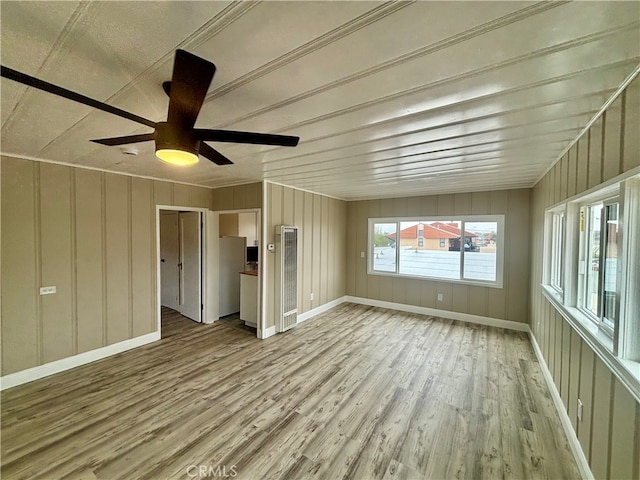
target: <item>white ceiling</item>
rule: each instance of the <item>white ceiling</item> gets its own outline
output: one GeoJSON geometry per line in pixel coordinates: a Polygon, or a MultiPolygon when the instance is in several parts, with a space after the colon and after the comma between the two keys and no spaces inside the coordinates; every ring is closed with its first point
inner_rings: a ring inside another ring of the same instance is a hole
{"type": "Polygon", "coordinates": [[[297,135],[302,138],[297,148],[223,144],[211,144],[236,163],[232,166],[217,166],[204,159],[188,168],[171,167],[155,159],[153,142],[138,144],[139,156],[124,155],[120,148],[95,145],[90,139],[151,132],[147,127],[2,79],[1,83],[2,155],[48,160],[214,187],[264,179],[349,200],[456,192],[531,187],[640,63],[640,2],[273,2],[1,2],[2,64],[153,120],[165,121],[168,102],[160,84],[171,77],[174,49],[181,48],[214,62],[218,68],[196,126],[297,135]]]}

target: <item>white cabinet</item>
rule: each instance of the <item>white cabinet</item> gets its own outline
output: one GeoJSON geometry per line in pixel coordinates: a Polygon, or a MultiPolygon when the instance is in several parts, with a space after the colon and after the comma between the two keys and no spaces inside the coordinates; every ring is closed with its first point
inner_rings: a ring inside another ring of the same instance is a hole
{"type": "Polygon", "coordinates": [[[244,273],[240,273],[240,319],[245,321],[246,325],[256,328],[257,324],[258,313],[257,309],[258,303],[258,278],[256,274],[242,272],[244,273]]]}

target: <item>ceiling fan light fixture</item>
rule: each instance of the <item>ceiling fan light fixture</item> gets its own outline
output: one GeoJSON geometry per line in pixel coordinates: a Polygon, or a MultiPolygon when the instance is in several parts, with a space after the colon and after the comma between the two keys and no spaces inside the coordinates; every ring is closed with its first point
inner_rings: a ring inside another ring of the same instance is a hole
{"type": "Polygon", "coordinates": [[[199,157],[195,154],[187,151],[176,149],[167,148],[163,148],[156,151],[156,155],[160,160],[164,162],[172,165],[183,166],[189,166],[194,164],[199,161],[199,157]]]}

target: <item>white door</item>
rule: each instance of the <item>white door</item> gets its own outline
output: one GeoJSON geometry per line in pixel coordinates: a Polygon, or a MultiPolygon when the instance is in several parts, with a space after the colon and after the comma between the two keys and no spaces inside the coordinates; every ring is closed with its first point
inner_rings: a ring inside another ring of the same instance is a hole
{"type": "Polygon", "coordinates": [[[179,310],[181,314],[197,322],[202,322],[201,267],[202,269],[201,225],[199,212],[179,212],[180,236],[180,306],[179,310]]]}
{"type": "Polygon", "coordinates": [[[160,230],[161,282],[161,305],[171,308],[179,312],[179,237],[178,212],[172,212],[160,211],[160,230]]]}

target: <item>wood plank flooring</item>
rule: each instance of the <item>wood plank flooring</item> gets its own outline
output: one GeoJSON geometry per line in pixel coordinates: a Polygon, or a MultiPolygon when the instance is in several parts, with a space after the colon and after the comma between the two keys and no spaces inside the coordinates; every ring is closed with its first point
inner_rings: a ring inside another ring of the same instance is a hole
{"type": "Polygon", "coordinates": [[[579,478],[579,473],[534,354],[525,334],[494,328],[352,304],[344,304],[283,334],[259,341],[248,332],[222,324],[199,325],[171,312],[163,314],[163,339],[150,345],[3,392],[1,428],[2,479],[149,479],[182,478],[296,479],[549,478],[579,478]]]}

